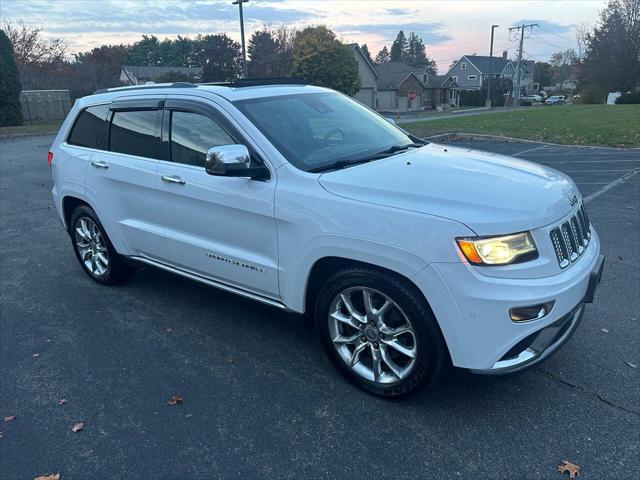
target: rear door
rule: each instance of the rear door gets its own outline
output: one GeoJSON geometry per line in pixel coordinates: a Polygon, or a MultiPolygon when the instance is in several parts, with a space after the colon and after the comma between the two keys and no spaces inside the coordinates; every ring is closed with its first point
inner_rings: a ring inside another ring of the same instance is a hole
{"type": "Polygon", "coordinates": [[[108,139],[109,151],[95,151],[92,155],[87,169],[86,182],[87,193],[95,204],[100,218],[110,236],[117,236],[125,248],[124,255],[142,255],[157,259],[166,259],[166,248],[161,215],[158,206],[159,201],[156,180],[156,171],[163,154],[161,131],[164,97],[146,97],[117,99],[112,102],[108,118],[109,130],[108,139]]]}
{"type": "Polygon", "coordinates": [[[165,220],[167,248],[173,264],[180,268],[270,297],[278,298],[276,229],[274,215],[274,178],[267,181],[208,175],[204,168],[207,149],[216,146],[243,143],[252,151],[252,161],[261,161],[255,149],[240,135],[230,119],[210,101],[168,97],[165,107],[163,137],[166,142],[170,162],[162,162],[158,168],[158,188],[161,195],[161,208],[165,220]]]}

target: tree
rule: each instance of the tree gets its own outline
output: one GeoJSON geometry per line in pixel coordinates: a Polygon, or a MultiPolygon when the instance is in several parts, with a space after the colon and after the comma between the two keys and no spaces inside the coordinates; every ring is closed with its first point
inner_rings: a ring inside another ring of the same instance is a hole
{"type": "Polygon", "coordinates": [[[0,127],[16,125],[21,125],[23,120],[19,98],[21,89],[19,76],[11,42],[4,30],[0,30],[0,127]]]}
{"type": "Polygon", "coordinates": [[[250,57],[250,62],[248,68],[250,77],[256,78],[275,77],[285,77],[289,75],[291,69],[292,31],[285,27],[273,31],[265,27],[263,30],[254,32],[249,41],[248,48],[248,53],[250,57]]]}
{"type": "Polygon", "coordinates": [[[46,65],[53,67],[60,67],[65,60],[67,47],[63,40],[55,38],[51,39],[44,38],[42,34],[42,28],[35,26],[30,26],[22,22],[14,25],[8,22],[4,24],[3,29],[9,39],[13,49],[15,61],[19,74],[22,85],[28,82],[29,72],[34,69],[46,65]]]}
{"type": "Polygon", "coordinates": [[[377,55],[376,54],[375,63],[378,65],[388,63],[392,60],[391,59],[389,51],[386,46],[382,46],[384,47],[379,51],[377,55]]]}
{"type": "Polygon", "coordinates": [[[585,89],[582,100],[597,102],[604,101],[607,93],[613,91],[629,92],[640,84],[640,0],[611,0],[601,13],[599,23],[587,37],[586,42],[586,52],[580,73],[580,80],[585,89]]]}
{"type": "Polygon", "coordinates": [[[350,48],[337,40],[335,34],[325,26],[308,27],[296,34],[292,54],[292,74],[305,79],[313,84],[334,89],[352,96],[360,89],[361,81],[358,73],[356,60],[350,48]]]}
{"type": "Polygon", "coordinates": [[[403,31],[401,29],[397,35],[392,45],[390,53],[390,58],[391,62],[403,62],[406,58],[407,51],[408,45],[406,37],[403,31]]]}
{"type": "Polygon", "coordinates": [[[373,64],[373,60],[370,53],[367,45],[365,44],[364,44],[360,46],[360,48],[365,57],[368,59],[371,64],[373,64]]]}
{"type": "Polygon", "coordinates": [[[238,78],[242,72],[242,57],[240,44],[230,38],[225,34],[217,34],[203,37],[204,44],[202,62],[202,82],[209,82],[230,81],[238,78]]]}
{"type": "Polygon", "coordinates": [[[579,66],[579,59],[575,49],[567,49],[563,51],[553,53],[549,61],[551,67],[550,72],[552,76],[552,81],[557,84],[566,80],[574,80],[576,79],[579,66]]]}
{"type": "Polygon", "coordinates": [[[547,62],[535,62],[534,67],[534,82],[538,83],[541,89],[546,86],[551,85],[552,80],[553,68],[551,64],[547,62]]]}
{"type": "Polygon", "coordinates": [[[173,71],[173,70],[166,73],[160,75],[153,81],[156,83],[162,83],[185,82],[194,82],[195,80],[194,76],[189,74],[178,71],[173,71]]]}

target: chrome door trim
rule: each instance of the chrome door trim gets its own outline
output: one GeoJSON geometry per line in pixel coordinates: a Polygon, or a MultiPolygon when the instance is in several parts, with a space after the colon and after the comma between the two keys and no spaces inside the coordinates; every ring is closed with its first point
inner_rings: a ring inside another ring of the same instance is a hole
{"type": "Polygon", "coordinates": [[[170,183],[178,184],[182,185],[186,184],[186,181],[180,178],[179,176],[175,175],[162,175],[161,177],[162,181],[170,183]]]}
{"type": "Polygon", "coordinates": [[[262,296],[222,282],[217,281],[207,277],[174,267],[152,259],[143,255],[128,256],[129,259],[147,264],[201,283],[247,298],[290,312],[293,311],[279,301],[262,296]]]}

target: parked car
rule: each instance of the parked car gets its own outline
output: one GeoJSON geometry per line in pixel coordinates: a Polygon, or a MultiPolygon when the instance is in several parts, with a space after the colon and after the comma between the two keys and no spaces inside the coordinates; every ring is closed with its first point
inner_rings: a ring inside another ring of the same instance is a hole
{"type": "Polygon", "coordinates": [[[535,94],[524,96],[523,99],[528,100],[532,102],[542,102],[543,98],[542,96],[535,94]]]}
{"type": "Polygon", "coordinates": [[[433,383],[449,363],[482,374],[503,374],[533,366],[551,355],[575,332],[599,282],[603,263],[598,239],[574,181],[559,171],[523,160],[426,142],[412,135],[347,96],[325,88],[301,85],[262,85],[258,82],[240,81],[226,86],[175,84],[111,89],[77,100],[53,142],[47,159],[52,166],[54,203],[81,267],[97,283],[111,285],[125,281],[139,265],[152,266],[277,308],[312,316],[329,357],[347,378],[365,390],[387,397],[407,396],[433,383]]]}
{"type": "Polygon", "coordinates": [[[545,100],[545,104],[550,105],[563,105],[566,101],[566,99],[564,95],[554,95],[552,96],[551,96],[545,100]]]}

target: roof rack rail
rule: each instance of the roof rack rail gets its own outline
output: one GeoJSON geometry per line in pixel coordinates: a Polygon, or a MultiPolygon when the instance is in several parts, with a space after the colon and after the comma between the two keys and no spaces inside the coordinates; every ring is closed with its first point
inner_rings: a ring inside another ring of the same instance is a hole
{"type": "Polygon", "coordinates": [[[159,84],[137,85],[126,86],[105,88],[94,91],[93,94],[98,94],[111,92],[116,91],[126,91],[142,89],[165,88],[194,88],[199,85],[193,83],[187,82],[174,82],[170,84],[159,84]]]}

